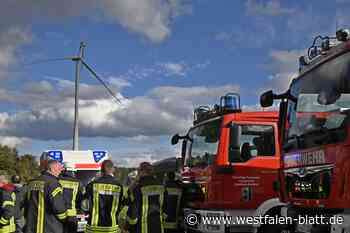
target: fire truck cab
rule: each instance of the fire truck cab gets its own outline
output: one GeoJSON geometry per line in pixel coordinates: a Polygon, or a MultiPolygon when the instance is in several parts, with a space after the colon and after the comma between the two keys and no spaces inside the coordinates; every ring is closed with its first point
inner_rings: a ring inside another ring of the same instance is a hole
{"type": "Polygon", "coordinates": [[[176,144],[182,139],[182,167],[181,171],[186,205],[184,211],[185,227],[187,232],[209,232],[214,233],[241,232],[281,232],[285,226],[279,225],[262,225],[258,222],[238,222],[237,218],[254,217],[268,215],[273,216],[279,214],[281,209],[284,205],[279,199],[280,154],[278,120],[278,113],[269,111],[263,112],[242,112],[240,108],[240,96],[234,92],[220,98],[220,105],[215,105],[213,109],[203,106],[195,109],[193,125],[185,136],[173,135],[172,144],[176,144]],[[221,216],[235,223],[204,223],[206,218],[216,218],[221,216]],[[185,221],[190,217],[192,221],[185,221]]]}
{"type": "Polygon", "coordinates": [[[282,200],[290,205],[282,209],[283,215],[294,218],[307,217],[311,221],[302,223],[297,221],[293,230],[297,232],[322,232],[343,233],[350,232],[350,124],[350,34],[348,30],[337,30],[336,37],[320,36],[316,37],[306,56],[301,56],[299,60],[300,66],[298,75],[291,82],[288,90],[282,94],[275,94],[271,91],[265,92],[261,97],[261,105],[268,108],[276,98],[280,100],[280,120],[283,149],[282,175],[281,179],[283,192],[282,200]],[[319,217],[325,218],[322,222],[319,217]],[[319,221],[315,221],[318,217],[319,221]]]}

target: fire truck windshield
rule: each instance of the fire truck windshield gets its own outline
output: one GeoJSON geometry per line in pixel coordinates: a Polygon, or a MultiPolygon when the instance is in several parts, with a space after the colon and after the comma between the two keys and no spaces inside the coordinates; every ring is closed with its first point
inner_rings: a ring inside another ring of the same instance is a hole
{"type": "Polygon", "coordinates": [[[350,108],[350,54],[348,53],[327,62],[315,69],[307,73],[293,81],[290,88],[291,95],[297,99],[296,103],[289,99],[288,107],[287,122],[286,126],[287,138],[284,148],[288,150],[296,147],[300,149],[308,148],[320,145],[339,142],[345,140],[346,132],[345,127],[348,123],[350,108]]]}
{"type": "Polygon", "coordinates": [[[216,157],[218,146],[220,134],[220,130],[221,118],[201,125],[190,130],[189,135],[188,133],[189,139],[189,143],[188,149],[186,153],[185,164],[186,166],[195,167],[204,167],[209,165],[213,163],[216,157]]]}

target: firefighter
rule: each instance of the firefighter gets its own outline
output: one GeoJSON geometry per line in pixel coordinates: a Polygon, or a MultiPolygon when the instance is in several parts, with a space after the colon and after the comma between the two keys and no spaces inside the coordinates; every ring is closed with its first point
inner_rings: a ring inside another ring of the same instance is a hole
{"type": "Polygon", "coordinates": [[[63,189],[63,194],[67,209],[67,223],[64,227],[64,233],[73,233],[77,232],[77,214],[81,209],[81,203],[83,198],[83,194],[84,190],[82,185],[75,175],[75,169],[70,163],[64,163],[64,171],[59,178],[59,182],[63,189]]]}
{"type": "Polygon", "coordinates": [[[14,186],[9,184],[7,180],[6,176],[2,175],[0,177],[0,232],[3,233],[11,233],[16,231],[15,218],[15,199],[14,186]]]}
{"type": "Polygon", "coordinates": [[[89,233],[97,232],[110,233],[118,232],[120,229],[117,222],[118,215],[121,209],[124,202],[123,195],[123,187],[117,180],[113,175],[114,170],[114,166],[112,160],[105,160],[102,164],[101,168],[102,176],[89,183],[86,189],[86,196],[89,201],[88,222],[86,228],[86,232],[89,233]]]}
{"type": "Polygon", "coordinates": [[[21,177],[18,175],[14,175],[11,177],[12,185],[13,183],[15,189],[14,191],[16,195],[15,210],[15,219],[16,229],[16,233],[22,233],[23,231],[24,221],[24,217],[22,212],[24,204],[26,194],[26,190],[27,186],[22,184],[21,183],[21,177]]]}
{"type": "Polygon", "coordinates": [[[152,175],[152,168],[151,164],[147,162],[142,162],[139,167],[139,178],[137,182],[130,188],[130,200],[129,207],[127,213],[127,221],[126,230],[135,233],[164,233],[163,220],[163,206],[165,193],[165,189],[163,185],[158,182],[152,175]]]}
{"type": "Polygon", "coordinates": [[[27,195],[25,203],[25,214],[26,218],[25,233],[63,233],[63,223],[65,223],[66,217],[66,207],[63,196],[63,190],[59,182],[58,178],[63,169],[63,165],[59,162],[55,160],[49,160],[47,164],[47,169],[37,178],[29,182],[28,187],[27,195]]]}
{"type": "Polygon", "coordinates": [[[164,200],[166,204],[164,211],[167,217],[164,223],[165,233],[177,233],[181,232],[180,229],[180,216],[182,216],[182,213],[180,212],[182,208],[182,187],[181,183],[175,180],[175,173],[173,172],[168,172],[166,175],[167,180],[165,182],[165,187],[167,195],[165,200],[164,200]]]}

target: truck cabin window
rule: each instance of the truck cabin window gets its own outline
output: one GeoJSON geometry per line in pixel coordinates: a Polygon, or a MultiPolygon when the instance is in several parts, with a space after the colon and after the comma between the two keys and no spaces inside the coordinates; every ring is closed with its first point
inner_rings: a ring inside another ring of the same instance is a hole
{"type": "Polygon", "coordinates": [[[185,165],[191,167],[205,167],[214,163],[216,158],[218,147],[220,134],[220,130],[221,120],[220,119],[212,121],[194,128],[190,130],[188,143],[185,161],[185,165]]]}
{"type": "Polygon", "coordinates": [[[301,77],[292,83],[290,89],[291,94],[297,99],[298,102],[288,101],[288,108],[286,134],[286,139],[283,147],[286,152],[295,149],[304,149],[319,146],[326,144],[341,142],[345,140],[347,131],[346,130],[349,121],[350,105],[350,54],[348,53],[326,63],[301,77]]]}
{"type": "Polygon", "coordinates": [[[256,156],[275,156],[275,138],[274,133],[273,126],[267,125],[236,125],[236,127],[231,127],[230,132],[229,158],[229,161],[233,163],[238,163],[245,162],[256,156]]]}

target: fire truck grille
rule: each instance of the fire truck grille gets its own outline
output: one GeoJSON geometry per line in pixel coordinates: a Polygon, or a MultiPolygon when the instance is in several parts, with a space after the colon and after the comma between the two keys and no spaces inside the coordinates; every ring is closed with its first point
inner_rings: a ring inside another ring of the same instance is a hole
{"type": "Polygon", "coordinates": [[[288,194],[290,198],[313,199],[328,199],[331,189],[331,180],[333,168],[334,167],[327,165],[323,166],[304,168],[300,168],[287,170],[285,171],[286,185],[286,189],[288,194]]]}

